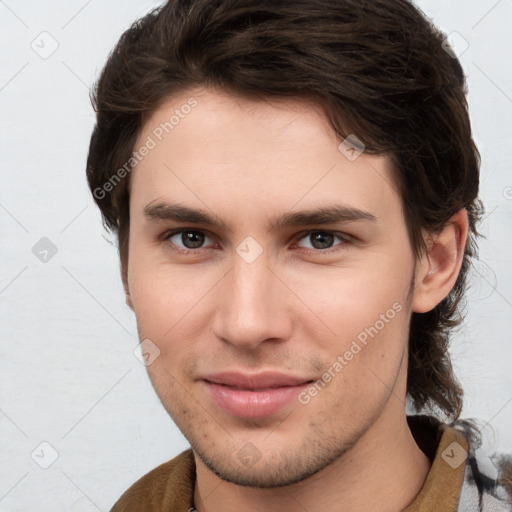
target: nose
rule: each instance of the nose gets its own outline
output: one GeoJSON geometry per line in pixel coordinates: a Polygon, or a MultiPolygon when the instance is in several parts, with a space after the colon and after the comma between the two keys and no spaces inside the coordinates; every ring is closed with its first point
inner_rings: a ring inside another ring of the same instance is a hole
{"type": "Polygon", "coordinates": [[[254,261],[249,263],[235,253],[233,259],[233,266],[216,289],[215,303],[217,307],[213,322],[213,333],[217,338],[240,348],[255,349],[265,341],[281,341],[289,338],[292,329],[291,304],[291,293],[278,277],[278,271],[269,267],[268,259],[264,253],[254,261]]]}

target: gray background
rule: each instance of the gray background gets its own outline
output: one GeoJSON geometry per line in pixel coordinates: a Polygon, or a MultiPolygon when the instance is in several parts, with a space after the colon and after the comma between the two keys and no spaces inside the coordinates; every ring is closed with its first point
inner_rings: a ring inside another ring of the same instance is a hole
{"type": "MultiPolygon", "coordinates": [[[[132,352],[137,346],[135,317],[125,304],[119,276],[117,250],[108,242],[85,181],[85,161],[94,118],[87,92],[117,40],[130,23],[160,3],[140,0],[82,0],[45,2],[0,0],[0,151],[0,235],[1,239],[0,318],[2,337],[0,360],[0,437],[2,441],[2,463],[0,469],[0,511],[107,511],[123,491],[140,476],[189,446],[163,409],[150,384],[145,369],[132,352]]],[[[510,32],[512,24],[512,0],[470,1],[421,0],[417,3],[447,33],[458,32],[452,39],[458,52],[469,46],[460,57],[469,81],[469,101],[475,138],[483,157],[481,191],[488,213],[481,228],[487,239],[481,241],[481,258],[472,277],[467,318],[453,342],[452,352],[456,369],[467,393],[463,417],[474,417],[489,426],[488,449],[510,451],[512,440],[512,378],[510,373],[512,313],[512,172],[512,78],[510,32]]]]}

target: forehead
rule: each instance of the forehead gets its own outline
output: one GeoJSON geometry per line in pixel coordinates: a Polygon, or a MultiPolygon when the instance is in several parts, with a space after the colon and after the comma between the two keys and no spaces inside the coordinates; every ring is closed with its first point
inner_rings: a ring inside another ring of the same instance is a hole
{"type": "Polygon", "coordinates": [[[135,146],[134,151],[150,146],[131,173],[133,201],[141,208],[158,198],[185,201],[208,207],[237,208],[239,212],[259,214],[263,209],[290,208],[300,202],[300,207],[313,207],[322,202],[344,202],[356,208],[386,210],[400,208],[400,199],[397,192],[389,158],[362,153],[354,159],[354,153],[348,154],[328,122],[320,106],[304,99],[290,98],[274,98],[252,99],[216,90],[196,88],[181,93],[165,100],[144,124],[135,146]]]}

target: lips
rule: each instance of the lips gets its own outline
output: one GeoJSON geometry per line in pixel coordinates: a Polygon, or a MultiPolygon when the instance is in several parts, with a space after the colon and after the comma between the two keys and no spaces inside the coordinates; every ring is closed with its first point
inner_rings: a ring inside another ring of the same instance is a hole
{"type": "Polygon", "coordinates": [[[224,372],[205,376],[203,379],[213,383],[249,390],[260,390],[299,385],[310,381],[310,379],[293,376],[275,372],[266,372],[252,375],[235,372],[224,372]]]}
{"type": "Polygon", "coordinates": [[[302,390],[308,387],[312,380],[310,379],[273,372],[267,372],[256,374],[245,374],[237,372],[225,372],[204,376],[202,380],[208,394],[215,404],[230,415],[243,418],[252,418],[268,416],[276,413],[292,402],[302,390]]]}

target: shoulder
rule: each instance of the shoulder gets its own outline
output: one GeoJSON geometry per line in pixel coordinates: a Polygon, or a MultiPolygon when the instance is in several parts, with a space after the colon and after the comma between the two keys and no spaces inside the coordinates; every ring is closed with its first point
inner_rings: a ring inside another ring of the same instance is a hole
{"type": "Polygon", "coordinates": [[[494,512],[512,512],[512,456],[508,454],[490,454],[480,449],[482,444],[481,432],[477,432],[471,422],[464,420],[458,420],[451,425],[465,434],[469,442],[469,447],[459,505],[459,512],[471,511],[494,512]]]}
{"type": "MultiPolygon", "coordinates": [[[[421,449],[433,462],[433,469],[446,470],[446,465],[458,470],[457,484],[453,483],[453,489],[457,486],[458,499],[457,512],[512,512],[512,455],[492,453],[492,444],[485,438],[483,430],[478,429],[476,420],[466,419],[459,419],[450,423],[445,423],[436,417],[424,415],[407,416],[408,422],[416,442],[421,449]],[[448,458],[452,459],[457,454],[458,464],[454,465],[449,462],[448,458]]],[[[436,487],[443,486],[446,493],[448,480],[453,477],[453,472],[431,471],[438,480],[436,487]]]]}
{"type": "Polygon", "coordinates": [[[126,490],[114,505],[110,512],[148,512],[186,510],[193,506],[193,493],[195,482],[195,464],[192,449],[188,449],[172,459],[160,465],[141,477],[126,490]]]}

